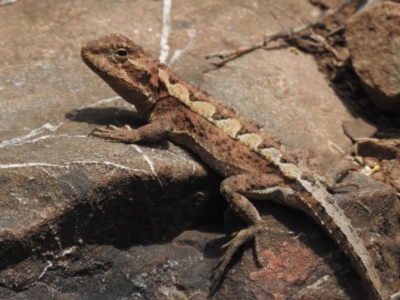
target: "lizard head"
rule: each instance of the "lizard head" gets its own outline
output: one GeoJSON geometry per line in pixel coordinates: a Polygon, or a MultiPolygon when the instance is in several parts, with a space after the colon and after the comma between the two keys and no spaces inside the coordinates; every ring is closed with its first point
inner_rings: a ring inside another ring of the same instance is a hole
{"type": "Polygon", "coordinates": [[[119,34],[112,34],[90,42],[83,46],[81,50],[81,56],[84,62],[122,97],[137,108],[138,112],[142,114],[146,112],[155,104],[160,92],[157,71],[162,64],[153,58],[139,46],[135,44],[127,38],[119,34]]]}

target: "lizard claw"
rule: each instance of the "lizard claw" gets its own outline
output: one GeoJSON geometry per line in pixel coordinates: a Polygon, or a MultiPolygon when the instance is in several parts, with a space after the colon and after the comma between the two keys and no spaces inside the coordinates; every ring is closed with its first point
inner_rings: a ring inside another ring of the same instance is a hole
{"type": "Polygon", "coordinates": [[[234,232],[230,234],[230,236],[231,240],[225,244],[220,247],[222,249],[226,248],[232,243],[234,239],[239,233],[240,232],[234,232]]]}
{"type": "Polygon", "coordinates": [[[262,226],[251,226],[242,230],[230,241],[220,248],[228,248],[225,253],[217,264],[213,269],[210,286],[210,292],[213,293],[216,289],[219,284],[224,273],[233,256],[239,248],[251,240],[254,240],[255,244],[255,250],[258,263],[262,264],[261,263],[260,237],[262,233],[262,226]]]}
{"type": "Polygon", "coordinates": [[[106,129],[108,129],[110,131],[131,131],[132,129],[129,125],[125,125],[122,127],[117,127],[113,125],[109,125],[106,129]]]}
{"type": "Polygon", "coordinates": [[[107,134],[115,132],[127,131],[131,131],[133,129],[128,125],[126,125],[120,128],[113,125],[109,125],[105,128],[99,127],[94,129],[89,135],[92,135],[97,136],[95,135],[105,133],[107,134]]]}
{"type": "Polygon", "coordinates": [[[89,136],[93,136],[101,138],[108,140],[116,141],[125,142],[127,135],[129,138],[130,134],[128,132],[132,131],[132,128],[128,125],[126,125],[122,127],[117,127],[113,125],[110,125],[105,128],[95,128],[89,135],[89,136]]]}

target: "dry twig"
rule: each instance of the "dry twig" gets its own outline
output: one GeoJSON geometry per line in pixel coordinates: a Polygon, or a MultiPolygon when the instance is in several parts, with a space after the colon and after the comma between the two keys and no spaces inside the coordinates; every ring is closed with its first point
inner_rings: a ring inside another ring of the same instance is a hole
{"type": "MultiPolygon", "coordinates": [[[[266,36],[262,41],[253,45],[248,47],[244,47],[231,51],[221,52],[217,52],[206,55],[206,59],[217,58],[222,61],[216,62],[211,63],[217,67],[221,67],[228,62],[237,58],[243,55],[251,52],[258,49],[265,48],[270,42],[275,41],[280,39],[287,40],[294,35],[310,29],[315,26],[322,25],[325,20],[329,17],[334,15],[338,13],[348,5],[355,2],[355,1],[359,2],[356,9],[358,10],[363,9],[368,6],[373,2],[376,0],[343,0],[337,7],[327,10],[319,19],[315,21],[311,21],[294,28],[287,29],[277,33],[266,36]]],[[[331,32],[336,32],[344,28],[341,26],[332,30],[329,34],[330,35],[334,34],[331,32]]],[[[325,48],[327,43],[324,43],[325,48]]]]}

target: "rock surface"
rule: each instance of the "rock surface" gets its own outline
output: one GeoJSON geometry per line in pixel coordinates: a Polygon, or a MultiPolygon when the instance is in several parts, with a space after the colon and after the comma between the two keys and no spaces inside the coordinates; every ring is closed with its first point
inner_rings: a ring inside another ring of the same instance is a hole
{"type": "Polygon", "coordinates": [[[354,68],[363,84],[373,103],[380,109],[400,112],[400,59],[398,54],[400,45],[400,4],[389,1],[384,2],[375,4],[361,12],[355,15],[346,22],[346,40],[354,68]]]}
{"type": "MultiPolygon", "coordinates": [[[[285,14],[266,1],[191,1],[172,1],[172,8],[167,6],[168,1],[40,1],[26,0],[0,8],[0,20],[8,26],[0,26],[0,106],[2,113],[0,117],[0,250],[0,299],[203,299],[207,296],[211,270],[223,252],[218,248],[228,240],[223,233],[222,219],[225,205],[218,192],[220,179],[193,155],[166,141],[160,144],[123,145],[86,137],[96,127],[110,124],[140,126],[144,121],[103,82],[82,63],[79,56],[81,44],[102,35],[118,32],[130,37],[155,56],[163,58],[177,74],[202,88],[243,115],[256,121],[273,134],[290,150],[305,146],[316,153],[311,162],[319,171],[331,176],[343,161],[342,155],[332,144],[347,150],[352,144],[343,132],[341,123],[360,117],[340,101],[319,72],[312,57],[285,48],[254,52],[230,63],[223,68],[215,69],[203,58],[205,54],[259,41],[265,28],[272,32],[299,25],[288,14],[307,21],[320,12],[306,1],[283,0],[279,3],[285,14]]],[[[256,203],[268,229],[263,246],[267,267],[257,269],[250,244],[238,255],[214,299],[366,299],[365,290],[346,258],[325,232],[303,213],[271,203],[256,203]]],[[[393,191],[385,185],[363,178],[365,188],[336,197],[352,213],[348,216],[364,231],[366,241],[373,232],[381,234],[380,245],[385,284],[390,288],[397,283],[389,280],[399,277],[395,264],[398,241],[398,206],[393,191]]],[[[233,232],[241,223],[233,218],[226,228],[233,232]]]]}

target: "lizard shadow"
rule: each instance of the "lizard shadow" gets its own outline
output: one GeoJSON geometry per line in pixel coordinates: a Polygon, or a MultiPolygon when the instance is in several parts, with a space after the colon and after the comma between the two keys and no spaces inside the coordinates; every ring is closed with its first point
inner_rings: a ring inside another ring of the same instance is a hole
{"type": "Polygon", "coordinates": [[[102,126],[113,125],[118,126],[122,126],[126,124],[132,126],[140,126],[146,124],[146,120],[140,115],[136,112],[132,110],[127,109],[118,107],[87,107],[72,111],[66,114],[65,117],[70,120],[76,122],[93,124],[102,126]]]}

